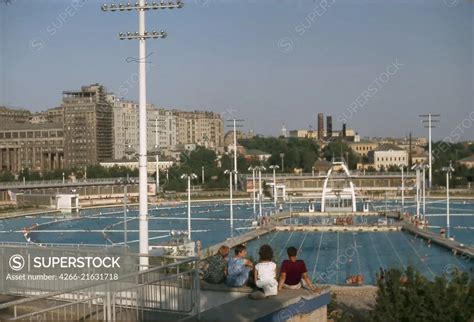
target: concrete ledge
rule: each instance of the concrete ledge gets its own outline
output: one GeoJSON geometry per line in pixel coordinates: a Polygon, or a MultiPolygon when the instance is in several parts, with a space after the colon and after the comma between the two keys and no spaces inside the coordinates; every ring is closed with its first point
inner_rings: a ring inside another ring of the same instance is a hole
{"type": "Polygon", "coordinates": [[[326,305],[331,301],[331,296],[329,292],[318,294],[303,289],[297,290],[286,290],[284,289],[276,296],[261,300],[253,300],[245,296],[202,312],[201,317],[199,321],[259,321],[263,322],[276,321],[286,321],[295,318],[304,321],[326,321],[326,305]]]}
{"type": "Polygon", "coordinates": [[[220,292],[229,292],[248,293],[252,293],[253,289],[250,287],[245,286],[243,287],[230,287],[223,283],[219,284],[212,284],[202,280],[200,282],[201,289],[204,290],[220,292]]]}

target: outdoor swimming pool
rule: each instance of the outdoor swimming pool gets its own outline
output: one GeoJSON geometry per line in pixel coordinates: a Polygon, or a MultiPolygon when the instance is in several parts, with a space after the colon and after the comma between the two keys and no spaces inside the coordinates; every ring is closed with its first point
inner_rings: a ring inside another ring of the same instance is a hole
{"type": "MultiPolygon", "coordinates": [[[[326,232],[322,233],[286,232],[274,232],[250,243],[249,248],[251,256],[257,260],[257,248],[264,242],[270,243],[275,250],[277,261],[286,258],[285,248],[290,245],[299,248],[315,281],[331,283],[343,283],[348,275],[362,273],[366,283],[375,283],[375,273],[381,267],[404,266],[411,265],[419,269],[428,277],[440,274],[448,268],[457,267],[463,270],[472,270],[472,262],[452,255],[450,251],[434,245],[428,246],[426,241],[404,232],[326,232]]],[[[82,211],[74,215],[41,215],[9,219],[0,221],[0,241],[11,242],[26,242],[21,229],[39,224],[29,235],[31,242],[42,244],[49,243],[74,244],[123,245],[123,208],[117,207],[82,211]]],[[[192,211],[192,239],[201,241],[204,248],[225,240],[230,236],[229,213],[229,206],[222,203],[193,204],[192,211]]],[[[150,245],[162,243],[169,238],[170,230],[187,230],[187,208],[185,204],[179,204],[175,206],[163,207],[150,206],[149,234],[150,245]]],[[[451,205],[451,233],[458,240],[466,244],[474,245],[474,203],[453,201],[451,205]]],[[[252,203],[240,202],[234,206],[234,235],[246,232],[251,229],[251,223],[254,217],[252,203]]],[[[427,202],[427,218],[433,231],[438,232],[440,227],[444,227],[446,222],[445,212],[446,202],[441,200],[427,202]]],[[[138,224],[136,207],[131,207],[127,213],[128,239],[130,247],[136,250],[138,246],[138,224]]],[[[293,203],[291,208],[295,211],[307,210],[307,203],[293,203]]],[[[269,214],[273,209],[273,203],[264,203],[263,213],[269,214]]],[[[387,203],[388,208],[396,208],[401,205],[393,200],[387,203]]],[[[406,211],[414,212],[414,203],[406,203],[406,211]]],[[[385,202],[378,202],[373,206],[384,208],[385,202]]],[[[311,222],[320,219],[300,218],[302,224],[304,220],[311,222]]],[[[283,210],[290,209],[288,203],[283,210]]]]}

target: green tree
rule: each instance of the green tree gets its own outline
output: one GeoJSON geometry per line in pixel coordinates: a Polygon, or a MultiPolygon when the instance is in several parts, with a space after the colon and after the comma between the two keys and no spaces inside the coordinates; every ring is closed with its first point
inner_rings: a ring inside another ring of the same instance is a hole
{"type": "Polygon", "coordinates": [[[7,171],[5,170],[0,172],[0,182],[5,182],[14,181],[15,177],[10,171],[7,171]]]}
{"type": "Polygon", "coordinates": [[[355,153],[353,151],[345,142],[340,139],[331,142],[323,148],[323,155],[326,160],[330,162],[333,158],[340,158],[341,156],[345,159],[348,159],[348,163],[349,169],[357,169],[357,163],[360,162],[360,157],[355,153]]]}
{"type": "Polygon", "coordinates": [[[392,269],[387,272],[384,279],[379,281],[375,308],[370,315],[373,322],[424,321],[452,321],[457,322],[472,321],[474,317],[474,283],[467,273],[462,273],[455,269],[446,271],[450,276],[437,276],[433,282],[429,280],[410,266],[403,273],[397,269],[392,269]]]}

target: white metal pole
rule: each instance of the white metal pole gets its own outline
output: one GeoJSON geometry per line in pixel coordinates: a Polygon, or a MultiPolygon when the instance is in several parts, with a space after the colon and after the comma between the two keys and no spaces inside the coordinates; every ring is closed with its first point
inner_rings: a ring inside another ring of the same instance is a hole
{"type": "Polygon", "coordinates": [[[447,229],[446,233],[447,233],[446,237],[449,238],[450,236],[450,205],[449,186],[449,169],[446,173],[446,182],[447,200],[447,204],[446,208],[447,212],[447,229]]]}
{"type": "Polygon", "coordinates": [[[204,186],[205,182],[205,170],[203,165],[202,167],[202,183],[204,186]]]}
{"type": "Polygon", "coordinates": [[[126,248],[127,246],[127,241],[128,243],[127,236],[127,196],[127,183],[125,183],[124,188],[124,199],[123,197],[124,203],[124,244],[126,248]]]}
{"type": "Polygon", "coordinates": [[[262,190],[261,173],[261,169],[259,168],[259,199],[259,215],[261,218],[262,214],[262,190]]]}
{"type": "MultiPolygon", "coordinates": [[[[139,253],[144,256],[140,256],[140,269],[143,270],[148,268],[149,261],[147,256],[148,254],[148,216],[147,193],[147,122],[146,99],[146,63],[145,59],[146,55],[146,43],[145,38],[140,38],[139,41],[139,253]]],[[[145,31],[145,10],[143,9],[138,10],[139,22],[139,35],[144,35],[145,31]]],[[[139,0],[139,6],[143,7],[145,4],[145,0],[139,0]]]]}
{"type": "Polygon", "coordinates": [[[256,212],[256,186],[255,173],[256,169],[253,168],[252,171],[253,190],[253,213],[255,216],[256,212]]]}
{"type": "Polygon", "coordinates": [[[188,213],[188,239],[191,240],[191,177],[192,176],[188,175],[188,213]]]}
{"type": "Polygon", "coordinates": [[[156,193],[158,194],[160,191],[160,187],[159,168],[159,153],[158,155],[159,149],[158,151],[159,146],[158,123],[158,118],[155,118],[155,139],[156,149],[155,153],[156,153],[155,157],[156,165],[155,163],[156,177],[156,193]]]}
{"type": "Polygon", "coordinates": [[[274,166],[273,171],[273,185],[274,201],[274,206],[276,207],[277,202],[276,187],[276,169],[274,166]]]}
{"type": "Polygon", "coordinates": [[[419,218],[420,212],[420,200],[419,196],[420,184],[420,172],[418,167],[417,166],[416,173],[416,214],[417,218],[419,218]]]}
{"type": "Polygon", "coordinates": [[[422,194],[423,202],[422,200],[423,206],[422,204],[423,210],[423,220],[425,220],[426,210],[426,200],[425,196],[426,192],[426,180],[425,167],[423,166],[422,190],[422,194]]]}
{"type": "Polygon", "coordinates": [[[232,191],[233,189],[232,176],[233,174],[231,170],[229,173],[230,185],[229,183],[230,201],[230,237],[233,238],[233,195],[232,191]]]}
{"type": "Polygon", "coordinates": [[[430,189],[432,186],[432,140],[431,136],[432,130],[432,117],[431,113],[428,114],[428,118],[429,140],[429,180],[428,185],[430,189]]]}
{"type": "Polygon", "coordinates": [[[402,200],[402,216],[404,213],[404,205],[405,207],[404,194],[405,187],[404,182],[404,169],[402,165],[401,170],[402,179],[401,177],[402,182],[401,185],[402,192],[401,190],[402,200]]]}
{"type": "Polygon", "coordinates": [[[233,125],[234,133],[233,132],[234,140],[234,175],[235,187],[236,191],[238,189],[237,184],[238,186],[237,177],[237,148],[236,129],[236,120],[234,117],[233,121],[233,125]]]}

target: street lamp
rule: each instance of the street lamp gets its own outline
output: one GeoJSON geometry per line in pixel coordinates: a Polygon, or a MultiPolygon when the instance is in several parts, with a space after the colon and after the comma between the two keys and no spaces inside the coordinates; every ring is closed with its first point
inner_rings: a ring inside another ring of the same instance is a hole
{"type": "Polygon", "coordinates": [[[224,173],[229,175],[229,184],[230,202],[230,237],[233,238],[233,196],[233,192],[232,194],[233,187],[232,178],[235,173],[235,171],[231,170],[225,170],[224,173]]]}
{"type": "Polygon", "coordinates": [[[259,166],[255,167],[255,170],[258,171],[259,189],[259,215],[261,218],[262,214],[262,186],[261,175],[261,171],[265,171],[267,169],[263,166],[259,166]]]}
{"type": "Polygon", "coordinates": [[[428,154],[429,158],[429,183],[428,185],[430,189],[432,186],[432,133],[432,128],[436,127],[432,124],[435,123],[439,123],[439,120],[440,114],[434,114],[428,113],[430,114],[420,115],[418,116],[422,118],[421,122],[425,124],[425,128],[428,128],[428,138],[429,150],[428,154]]]}
{"type": "Polygon", "coordinates": [[[255,190],[256,192],[255,179],[255,173],[257,169],[256,167],[249,167],[248,170],[251,171],[252,171],[252,190],[253,208],[253,213],[255,216],[256,212],[256,197],[255,190]]]}
{"type": "Polygon", "coordinates": [[[154,155],[155,157],[155,175],[156,195],[158,195],[160,191],[160,185],[159,166],[159,148],[157,144],[156,143],[151,151],[149,151],[150,156],[151,155],[154,155]]]}
{"type": "Polygon", "coordinates": [[[400,166],[401,174],[401,195],[402,201],[401,199],[402,205],[402,216],[404,213],[404,209],[405,203],[404,196],[405,190],[404,173],[404,165],[400,166]]]}
{"type": "Polygon", "coordinates": [[[191,242],[191,180],[197,178],[197,175],[193,173],[189,174],[183,174],[181,177],[181,179],[187,179],[188,183],[188,228],[188,238],[191,242]]]}
{"type": "Polygon", "coordinates": [[[285,153],[281,152],[283,153],[280,153],[281,163],[281,172],[284,172],[284,159],[285,153]]]}
{"type": "Polygon", "coordinates": [[[64,185],[65,181],[65,174],[66,173],[62,172],[62,182],[64,185]]]}
{"type": "Polygon", "coordinates": [[[420,167],[422,167],[422,200],[423,216],[423,220],[425,220],[426,210],[426,177],[425,170],[430,168],[429,164],[424,164],[420,167]]]}
{"type": "Polygon", "coordinates": [[[147,171],[147,126],[146,93],[146,40],[152,38],[164,38],[168,35],[163,31],[159,32],[155,31],[149,32],[145,30],[145,12],[150,9],[163,9],[168,8],[170,9],[183,7],[183,3],[179,0],[174,3],[172,1],[168,2],[161,1],[160,3],[154,2],[150,4],[144,0],[139,0],[134,4],[129,3],[116,6],[114,3],[109,6],[105,4],[100,8],[104,11],[123,11],[138,10],[139,29],[138,32],[132,33],[131,32],[125,33],[121,32],[118,39],[134,39],[139,41],[139,253],[146,256],[140,256],[140,269],[144,269],[148,268],[149,261],[147,255],[149,251],[148,246],[149,239],[148,236],[147,171]]]}
{"type": "Polygon", "coordinates": [[[446,172],[446,184],[447,204],[446,208],[447,214],[447,226],[446,237],[449,238],[450,236],[450,205],[449,186],[449,180],[451,177],[451,173],[454,172],[454,168],[452,166],[451,160],[450,163],[448,167],[443,167],[442,170],[446,172]]]}
{"type": "Polygon", "coordinates": [[[411,169],[416,171],[416,217],[419,218],[420,214],[420,172],[421,166],[418,164],[414,164],[411,169]]]}
{"type": "Polygon", "coordinates": [[[280,168],[279,167],[278,165],[270,165],[269,168],[273,170],[273,191],[274,201],[274,205],[276,208],[277,201],[277,197],[276,192],[277,194],[276,183],[276,170],[280,168]]]}

